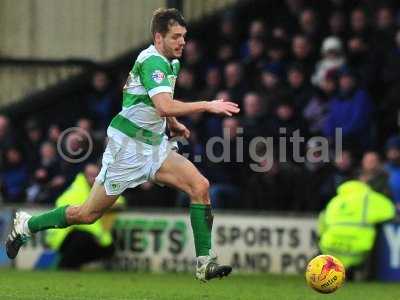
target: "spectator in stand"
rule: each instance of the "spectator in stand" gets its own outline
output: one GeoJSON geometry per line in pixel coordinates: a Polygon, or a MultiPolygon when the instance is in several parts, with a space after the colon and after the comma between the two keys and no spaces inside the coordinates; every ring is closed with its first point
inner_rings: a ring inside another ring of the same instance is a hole
{"type": "Polygon", "coordinates": [[[353,155],[351,151],[346,149],[342,151],[341,155],[338,153],[335,154],[334,166],[334,170],[329,180],[330,181],[330,185],[333,191],[336,191],[338,186],[343,183],[355,177],[354,164],[355,166],[353,155]]]}
{"type": "Polygon", "coordinates": [[[333,139],[337,128],[341,128],[343,137],[343,142],[345,146],[349,147],[358,154],[371,145],[371,134],[373,105],[367,91],[359,87],[356,81],[355,75],[353,71],[347,67],[343,67],[339,73],[339,86],[338,95],[332,99],[328,116],[324,129],[324,135],[330,139],[333,139]]]}
{"type": "Polygon", "coordinates": [[[267,64],[264,68],[261,74],[261,80],[259,89],[259,93],[265,98],[265,107],[266,111],[273,111],[285,92],[284,83],[283,84],[284,71],[281,66],[282,65],[276,64],[267,64]]]}
{"type": "Polygon", "coordinates": [[[104,135],[99,134],[91,129],[91,124],[84,119],[80,119],[77,124],[79,128],[81,126],[88,128],[90,131],[82,130],[73,130],[64,136],[59,148],[59,154],[63,153],[62,159],[60,162],[61,171],[66,181],[65,185],[70,184],[76,175],[83,170],[86,163],[91,162],[95,162],[104,149],[104,135]]]}
{"type": "Polygon", "coordinates": [[[239,41],[236,28],[235,27],[235,19],[234,14],[230,11],[226,11],[222,17],[219,29],[219,34],[218,41],[221,41],[221,43],[226,43],[231,44],[237,46],[238,41],[239,41]]]}
{"type": "MultiPolygon", "coordinates": [[[[85,135],[81,137],[85,140],[89,137],[91,139],[92,145],[92,150],[91,148],[92,153],[89,156],[87,160],[94,161],[101,156],[104,149],[103,146],[103,141],[106,136],[105,136],[104,132],[98,131],[94,131],[93,127],[93,123],[92,120],[85,118],[79,118],[75,126],[83,130],[82,134],[85,135]]],[[[90,143],[90,140],[86,142],[90,143]]],[[[90,149],[86,149],[89,150],[90,152],[90,149]]]]}
{"type": "Polygon", "coordinates": [[[225,86],[231,97],[231,101],[238,103],[241,107],[241,101],[247,89],[246,84],[243,79],[243,73],[241,64],[238,62],[231,62],[226,65],[224,75],[225,73],[225,86]]]}
{"type": "Polygon", "coordinates": [[[400,136],[392,136],[387,142],[385,146],[386,152],[386,157],[387,161],[385,165],[385,169],[389,175],[389,185],[392,198],[396,206],[398,212],[400,212],[400,136]]]}
{"type": "Polygon", "coordinates": [[[248,144],[252,138],[259,136],[265,136],[265,133],[262,128],[265,116],[265,112],[263,100],[259,94],[255,92],[251,91],[245,94],[243,102],[243,116],[240,122],[243,128],[243,134],[246,144],[245,149],[248,149],[248,144]]]}
{"type": "Polygon", "coordinates": [[[394,13],[391,7],[386,6],[382,6],[376,11],[375,20],[376,20],[375,29],[373,37],[373,44],[375,47],[377,52],[381,55],[387,54],[387,49],[391,49],[394,45],[393,41],[396,31],[396,27],[394,19],[394,13]]]}
{"type": "Polygon", "coordinates": [[[391,198],[391,196],[388,179],[389,181],[388,173],[385,171],[379,155],[377,152],[372,151],[368,151],[364,153],[361,163],[361,167],[358,173],[358,180],[362,181],[366,183],[373,189],[377,192],[381,193],[391,198]]]}
{"type": "Polygon", "coordinates": [[[193,70],[186,68],[182,68],[182,69],[179,74],[179,76],[176,83],[176,88],[175,93],[177,99],[197,99],[198,97],[198,93],[196,89],[195,78],[194,74],[195,74],[194,70],[193,70]]]}
{"type": "MultiPolygon", "coordinates": [[[[293,161],[294,144],[291,141],[297,133],[299,137],[303,137],[306,141],[308,138],[308,131],[304,119],[296,113],[293,103],[291,99],[281,99],[273,112],[273,115],[266,122],[265,127],[266,136],[274,137],[273,138],[275,149],[279,150],[281,155],[286,155],[286,160],[293,161]],[[280,140],[284,138],[284,145],[280,140]]],[[[300,144],[299,154],[304,155],[304,144],[300,144]]]]}
{"type": "Polygon", "coordinates": [[[49,127],[48,132],[48,141],[52,142],[54,145],[58,145],[57,144],[61,135],[61,130],[59,126],[60,125],[55,124],[51,124],[49,127]]]}
{"type": "Polygon", "coordinates": [[[59,158],[58,158],[55,146],[50,142],[44,142],[41,146],[40,152],[41,156],[41,161],[38,169],[35,170],[33,177],[33,181],[27,192],[28,194],[28,201],[38,203],[53,203],[55,199],[62,191],[65,186],[66,181],[65,177],[61,173],[61,166],[59,158]]]}
{"type": "Polygon", "coordinates": [[[85,131],[90,134],[92,133],[93,128],[93,124],[91,120],[87,118],[81,118],[77,121],[76,126],[79,128],[85,131]]]}
{"type": "Polygon", "coordinates": [[[302,208],[308,211],[321,211],[329,200],[335,193],[335,189],[332,183],[331,179],[334,172],[332,165],[328,163],[330,158],[329,155],[329,149],[323,149],[323,145],[319,143],[314,139],[310,139],[306,144],[307,152],[306,159],[304,165],[304,173],[300,176],[305,189],[305,196],[306,202],[302,208]]]}
{"type": "Polygon", "coordinates": [[[342,43],[346,41],[347,40],[346,23],[346,18],[345,14],[341,11],[334,11],[330,16],[328,21],[329,29],[329,36],[334,36],[340,39],[342,43]]]}
{"type": "Polygon", "coordinates": [[[217,50],[216,63],[220,69],[222,74],[224,71],[225,66],[231,61],[234,60],[235,56],[234,46],[232,44],[224,43],[223,43],[218,46],[217,50]]]}
{"type": "Polygon", "coordinates": [[[305,120],[307,121],[309,130],[312,135],[322,135],[323,131],[326,121],[328,115],[330,103],[330,99],[335,95],[337,83],[336,74],[335,70],[327,73],[325,78],[322,82],[320,87],[315,87],[314,94],[304,109],[302,113],[305,120]]]}
{"type": "Polygon", "coordinates": [[[313,46],[312,41],[303,35],[295,35],[292,41],[292,59],[293,63],[300,64],[305,68],[306,77],[309,78],[313,71],[315,62],[315,58],[313,52],[313,46]]]}
{"type": "Polygon", "coordinates": [[[115,112],[115,108],[113,102],[113,93],[110,87],[110,81],[108,75],[103,71],[96,71],[93,76],[92,82],[92,86],[93,90],[87,101],[89,117],[94,120],[96,128],[101,129],[107,128],[115,112]]]}
{"type": "MultiPolygon", "coordinates": [[[[305,156],[307,159],[305,165],[304,172],[301,176],[301,184],[305,189],[305,205],[303,209],[307,211],[320,211],[325,208],[327,203],[333,195],[335,195],[336,191],[340,184],[353,178],[354,176],[354,170],[352,154],[347,150],[343,150],[341,156],[338,155],[335,159],[333,166],[331,164],[327,163],[322,160],[324,157],[319,158],[317,157],[323,153],[313,150],[309,150],[316,145],[309,142],[307,144],[308,149],[307,151],[313,155],[312,160],[310,160],[310,155],[305,156]]],[[[320,144],[317,149],[321,149],[320,144]]]]}
{"type": "Polygon", "coordinates": [[[205,120],[204,121],[205,115],[204,113],[194,113],[190,115],[185,117],[181,118],[184,125],[190,128],[191,132],[195,132],[196,137],[200,138],[200,143],[202,142],[206,143],[207,131],[206,133],[207,128],[204,126],[205,120]]]}
{"type": "MultiPolygon", "coordinates": [[[[62,133],[59,125],[54,124],[50,125],[48,132],[48,141],[59,151],[58,154],[62,153],[65,156],[61,158],[57,156],[57,160],[59,163],[59,173],[62,174],[62,179],[65,180],[62,188],[69,185],[77,174],[83,170],[84,164],[88,161],[94,161],[100,157],[105,146],[103,145],[104,135],[104,131],[93,131],[93,123],[90,119],[84,118],[80,118],[74,126],[83,129],[83,133],[76,129],[62,136],[62,133]],[[78,158],[82,158],[86,155],[87,151],[92,151],[85,160],[81,160],[78,158]],[[87,140],[90,136],[91,141],[87,140]]],[[[62,182],[61,178],[57,178],[55,182],[62,182]]],[[[32,185],[36,188],[33,191],[37,190],[36,185],[32,185]]]]}
{"type": "Polygon", "coordinates": [[[240,192],[240,188],[242,184],[242,162],[240,158],[243,157],[243,149],[238,149],[236,140],[240,123],[238,119],[233,117],[228,117],[223,120],[224,138],[229,138],[224,144],[218,143],[214,144],[213,153],[215,157],[225,158],[223,164],[211,161],[210,160],[209,173],[209,178],[211,183],[210,190],[210,197],[213,208],[234,208],[239,206],[240,192]]]}
{"type": "Polygon", "coordinates": [[[12,146],[4,151],[3,163],[0,169],[0,190],[5,202],[11,203],[24,202],[26,197],[25,190],[28,184],[29,177],[28,172],[28,167],[24,160],[22,153],[18,148],[12,146]]]}
{"type": "Polygon", "coordinates": [[[25,149],[26,157],[29,168],[31,173],[40,163],[40,146],[43,141],[43,133],[41,128],[36,120],[31,119],[26,122],[25,127],[25,131],[27,138],[25,145],[25,149]]]}
{"type": "Polygon", "coordinates": [[[221,88],[222,80],[220,70],[216,66],[212,66],[207,70],[206,75],[206,80],[205,78],[206,83],[205,87],[200,93],[202,99],[215,99],[216,95],[220,89],[221,88]]]}
{"type": "Polygon", "coordinates": [[[219,25],[219,32],[217,38],[217,40],[221,42],[221,43],[225,43],[230,44],[236,49],[240,46],[239,42],[240,40],[238,36],[238,31],[236,25],[235,15],[232,11],[228,10],[223,15],[221,19],[221,23],[219,25]]]}
{"type": "Polygon", "coordinates": [[[341,67],[345,64],[345,59],[343,51],[343,47],[341,42],[339,38],[331,36],[324,39],[321,49],[322,59],[316,64],[314,73],[311,80],[313,85],[319,87],[321,84],[327,73],[327,72],[339,69],[341,67]]]}
{"type": "Polygon", "coordinates": [[[216,99],[220,99],[227,100],[233,99],[232,98],[230,94],[229,91],[225,90],[220,90],[217,94],[216,99]]]}
{"type": "Polygon", "coordinates": [[[277,24],[276,26],[272,27],[271,38],[271,39],[275,39],[280,41],[286,44],[287,42],[289,45],[290,41],[290,37],[287,28],[282,24],[277,24]]]}
{"type": "Polygon", "coordinates": [[[313,9],[309,8],[308,8],[304,10],[303,10],[299,17],[299,24],[301,33],[308,37],[309,39],[314,41],[314,43],[318,45],[320,42],[320,30],[317,18],[317,14],[316,13],[313,9]]]}
{"type": "MultiPolygon", "coordinates": [[[[184,62],[183,65],[185,68],[185,70],[192,73],[193,80],[193,89],[198,89],[202,87],[206,69],[207,63],[203,55],[203,51],[198,41],[194,40],[188,40],[185,45],[185,50],[183,53],[183,58],[184,62]]],[[[179,79],[182,75],[182,72],[184,69],[181,69],[179,76],[179,79]]]]}
{"type": "Polygon", "coordinates": [[[240,51],[240,55],[241,57],[245,57],[249,56],[250,49],[250,44],[249,42],[254,39],[254,40],[258,40],[264,43],[267,39],[267,33],[265,23],[261,20],[257,19],[252,21],[251,22],[248,28],[248,38],[241,46],[240,51]]]}
{"type": "Polygon", "coordinates": [[[347,46],[348,52],[347,61],[347,65],[356,71],[357,74],[364,84],[369,86],[375,82],[376,78],[375,71],[376,67],[376,63],[374,57],[371,52],[371,50],[366,40],[361,36],[352,36],[348,39],[347,46]]]}
{"type": "Polygon", "coordinates": [[[305,7],[305,1],[303,0],[285,0],[286,8],[285,10],[286,12],[285,16],[279,16],[285,19],[288,25],[293,27],[295,28],[290,28],[292,32],[296,29],[297,21],[302,12],[304,11],[305,7]]]}
{"type": "Polygon", "coordinates": [[[307,80],[304,68],[300,65],[294,64],[289,67],[288,72],[288,78],[289,92],[291,96],[291,99],[293,99],[296,111],[300,112],[304,109],[308,102],[311,98],[313,92],[308,80],[307,80]]]}
{"type": "Polygon", "coordinates": [[[358,7],[353,10],[351,14],[350,21],[350,32],[352,35],[356,35],[361,36],[368,41],[370,37],[371,33],[371,31],[368,18],[366,13],[364,9],[360,7],[358,7]]]}
{"type": "Polygon", "coordinates": [[[285,43],[282,40],[278,39],[273,39],[269,42],[268,46],[267,55],[269,59],[269,63],[275,64],[279,64],[282,69],[285,69],[286,65],[287,52],[285,43]]]}
{"type": "Polygon", "coordinates": [[[262,40],[258,38],[252,38],[248,40],[248,55],[244,58],[243,63],[245,78],[248,80],[249,84],[254,86],[256,82],[260,75],[260,71],[266,62],[264,55],[265,49],[264,44],[262,40]]]}
{"type": "Polygon", "coordinates": [[[242,206],[244,209],[257,211],[261,210],[272,211],[277,211],[298,210],[304,201],[304,189],[301,185],[301,168],[290,162],[280,162],[278,158],[273,155],[266,155],[265,145],[261,144],[257,150],[257,155],[260,159],[257,163],[257,171],[250,173],[246,178],[243,196],[242,206]]]}
{"type": "Polygon", "coordinates": [[[249,38],[254,38],[262,40],[266,40],[267,38],[267,31],[266,26],[263,20],[259,19],[256,19],[251,22],[249,26],[249,38]]]}

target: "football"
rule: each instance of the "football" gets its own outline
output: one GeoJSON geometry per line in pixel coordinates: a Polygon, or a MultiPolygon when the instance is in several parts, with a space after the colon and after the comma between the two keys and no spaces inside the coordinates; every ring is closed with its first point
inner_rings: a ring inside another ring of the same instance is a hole
{"type": "Polygon", "coordinates": [[[311,260],[308,264],[305,275],[307,283],[311,288],[318,292],[323,293],[332,293],[342,286],[345,280],[345,269],[342,263],[336,258],[332,256],[328,255],[319,255],[311,260]]]}

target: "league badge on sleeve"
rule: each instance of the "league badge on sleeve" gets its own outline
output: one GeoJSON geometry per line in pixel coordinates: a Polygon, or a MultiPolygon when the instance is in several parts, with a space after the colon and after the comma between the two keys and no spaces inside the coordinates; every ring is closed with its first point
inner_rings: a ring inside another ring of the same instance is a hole
{"type": "Polygon", "coordinates": [[[159,84],[164,80],[165,76],[165,75],[162,71],[158,70],[155,70],[152,74],[152,79],[158,84],[159,84]]]}

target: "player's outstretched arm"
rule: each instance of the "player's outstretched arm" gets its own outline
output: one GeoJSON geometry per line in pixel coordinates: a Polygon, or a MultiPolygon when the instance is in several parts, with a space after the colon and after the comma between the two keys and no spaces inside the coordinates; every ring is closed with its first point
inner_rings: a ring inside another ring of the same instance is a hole
{"type": "Polygon", "coordinates": [[[192,102],[184,102],[177,100],[173,100],[170,93],[160,93],[155,95],[151,98],[158,112],[161,117],[177,117],[191,114],[201,112],[207,112],[215,114],[220,114],[230,116],[239,112],[240,110],[237,104],[232,102],[221,100],[206,101],[192,102]]]}

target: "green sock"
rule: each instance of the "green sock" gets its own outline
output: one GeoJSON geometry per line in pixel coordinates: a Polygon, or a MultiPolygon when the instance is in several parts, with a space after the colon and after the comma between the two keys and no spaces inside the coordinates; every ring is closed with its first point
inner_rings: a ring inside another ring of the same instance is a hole
{"type": "Polygon", "coordinates": [[[205,256],[209,255],[209,251],[211,248],[211,233],[213,221],[213,216],[211,213],[211,206],[203,204],[191,204],[190,209],[190,215],[191,223],[193,231],[194,239],[195,244],[196,256],[205,256]]]}
{"type": "Polygon", "coordinates": [[[28,227],[31,233],[34,233],[48,229],[60,228],[64,228],[69,226],[66,219],[66,211],[68,205],[61,207],[57,208],[50,211],[37,216],[32,216],[28,221],[28,227]]]}

